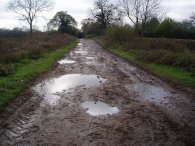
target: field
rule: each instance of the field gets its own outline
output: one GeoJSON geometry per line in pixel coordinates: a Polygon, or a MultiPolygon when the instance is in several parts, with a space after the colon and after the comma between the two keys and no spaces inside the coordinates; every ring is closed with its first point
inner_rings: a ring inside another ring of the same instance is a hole
{"type": "Polygon", "coordinates": [[[7,104],[20,94],[20,92],[24,90],[30,82],[42,73],[48,70],[55,63],[58,58],[62,56],[70,50],[76,43],[74,38],[68,36],[62,35],[53,35],[51,36],[45,36],[33,37],[14,39],[1,39],[0,53],[0,111],[2,111],[7,104]]]}
{"type": "Polygon", "coordinates": [[[107,49],[111,52],[137,65],[169,82],[175,85],[179,85],[179,87],[191,88],[193,90],[195,87],[195,40],[187,40],[169,39],[147,38],[140,38],[134,36],[133,32],[129,31],[119,30],[111,28],[111,30],[108,30],[106,34],[102,37],[95,39],[97,41],[107,49]]]}

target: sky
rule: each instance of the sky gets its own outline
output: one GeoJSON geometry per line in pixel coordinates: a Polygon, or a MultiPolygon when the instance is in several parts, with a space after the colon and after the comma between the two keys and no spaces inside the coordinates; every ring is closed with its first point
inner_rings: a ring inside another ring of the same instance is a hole
{"type": "MultiPolygon", "coordinates": [[[[93,6],[93,4],[95,0],[53,0],[54,4],[54,9],[49,12],[46,12],[42,14],[45,18],[39,18],[35,20],[34,25],[38,28],[42,30],[44,30],[47,22],[59,11],[66,11],[75,18],[78,23],[78,27],[81,27],[81,24],[80,24],[82,20],[89,17],[89,11],[93,6]]],[[[178,21],[181,21],[185,19],[189,18],[193,11],[195,12],[195,0],[163,0],[162,5],[164,7],[169,10],[166,16],[174,19],[178,21]]],[[[19,21],[17,15],[11,12],[8,12],[7,8],[8,2],[11,0],[0,0],[0,28],[7,28],[11,29],[14,27],[28,26],[28,24],[27,23],[23,21],[19,21]]],[[[119,0],[112,0],[110,1],[116,2],[119,0]]]]}

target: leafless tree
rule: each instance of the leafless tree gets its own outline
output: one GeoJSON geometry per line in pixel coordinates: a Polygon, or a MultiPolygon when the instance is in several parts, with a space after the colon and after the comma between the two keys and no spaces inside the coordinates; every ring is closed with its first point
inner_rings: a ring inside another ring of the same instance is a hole
{"type": "Polygon", "coordinates": [[[194,11],[190,17],[190,20],[193,25],[195,25],[195,14],[194,11]]]}
{"type": "Polygon", "coordinates": [[[134,25],[137,33],[141,30],[142,33],[144,31],[144,27],[147,21],[151,20],[149,19],[156,17],[154,18],[162,17],[167,12],[161,6],[162,0],[120,0],[121,5],[126,15],[129,19],[134,25]]]}
{"type": "Polygon", "coordinates": [[[97,2],[96,0],[94,4],[94,8],[95,9],[91,10],[92,15],[97,22],[101,24],[102,27],[106,29],[109,25],[116,23],[120,23],[122,19],[121,11],[118,8],[118,7],[112,4],[110,4],[108,0],[97,0],[97,2]]]}
{"type": "Polygon", "coordinates": [[[19,19],[22,20],[27,21],[30,27],[30,32],[32,36],[33,30],[33,22],[35,19],[35,18],[39,17],[42,12],[51,10],[53,8],[53,4],[52,1],[48,0],[13,0],[8,3],[8,9],[13,12],[19,15],[20,16],[19,19]]]}

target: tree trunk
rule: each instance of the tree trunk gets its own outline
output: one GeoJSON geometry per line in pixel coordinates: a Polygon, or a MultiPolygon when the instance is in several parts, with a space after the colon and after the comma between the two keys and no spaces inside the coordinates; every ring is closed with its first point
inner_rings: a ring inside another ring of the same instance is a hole
{"type": "Polygon", "coordinates": [[[136,18],[136,22],[135,26],[137,35],[139,36],[139,22],[138,18],[136,18]]]}
{"type": "Polygon", "coordinates": [[[32,37],[33,30],[32,25],[32,21],[30,24],[30,34],[32,37]]]}

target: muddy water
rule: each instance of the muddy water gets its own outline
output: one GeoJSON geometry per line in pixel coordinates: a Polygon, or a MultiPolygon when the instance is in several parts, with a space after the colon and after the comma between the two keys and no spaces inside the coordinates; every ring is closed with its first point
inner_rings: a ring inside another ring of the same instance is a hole
{"type": "Polygon", "coordinates": [[[168,96],[170,96],[170,92],[169,94],[168,91],[164,90],[165,89],[157,86],[155,86],[148,84],[142,83],[138,83],[136,84],[132,84],[128,86],[127,85],[127,89],[131,92],[134,92],[138,94],[141,97],[139,98],[143,98],[144,100],[153,102],[157,104],[163,100],[168,96]]]}
{"type": "Polygon", "coordinates": [[[102,85],[101,84],[107,80],[105,79],[104,79],[97,75],[92,75],[74,74],[67,74],[69,75],[64,75],[57,78],[47,80],[40,84],[35,87],[35,90],[39,92],[39,94],[51,93],[52,94],[62,92],[62,91],[77,87],[77,86],[81,86],[83,85],[88,88],[90,87],[102,85]]]}
{"type": "Polygon", "coordinates": [[[76,62],[76,61],[65,59],[58,61],[59,64],[71,64],[76,62]]]}
{"type": "Polygon", "coordinates": [[[87,101],[83,103],[82,102],[82,106],[86,109],[87,109],[87,113],[93,116],[96,116],[109,115],[115,114],[119,112],[119,109],[116,107],[111,107],[108,105],[102,102],[91,101],[87,101]]]}
{"type": "Polygon", "coordinates": [[[57,78],[47,80],[42,83],[39,84],[35,87],[34,88],[35,91],[39,93],[39,95],[45,96],[44,97],[44,99],[51,105],[56,105],[60,98],[60,96],[56,94],[58,94],[64,92],[72,88],[74,88],[78,86],[83,86],[87,88],[98,86],[99,86],[107,80],[105,79],[104,79],[97,75],[92,75],[74,74],[67,74],[69,75],[64,75],[57,78]]]}
{"type": "Polygon", "coordinates": [[[4,146],[15,145],[23,145],[27,146],[36,145],[51,145],[70,146],[81,145],[85,146],[90,145],[94,146],[99,145],[121,145],[125,146],[144,145],[156,146],[157,145],[172,146],[193,145],[195,142],[194,132],[195,134],[195,103],[192,96],[181,91],[175,89],[153,76],[109,53],[104,50],[92,40],[80,40],[80,43],[67,55],[62,60],[58,61],[58,66],[51,71],[39,78],[32,87],[31,87],[16,100],[7,110],[4,115],[0,120],[0,145],[4,146]]]}

